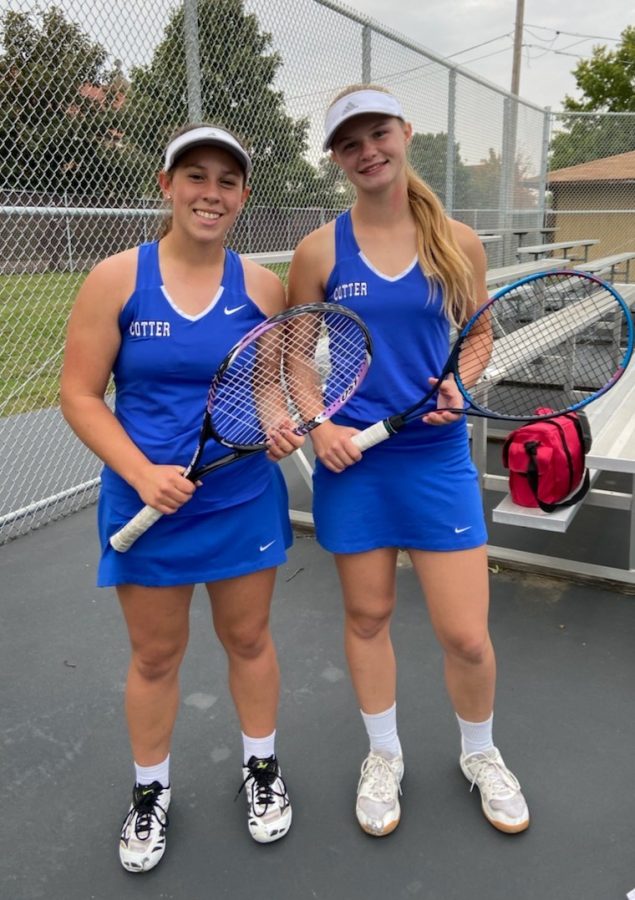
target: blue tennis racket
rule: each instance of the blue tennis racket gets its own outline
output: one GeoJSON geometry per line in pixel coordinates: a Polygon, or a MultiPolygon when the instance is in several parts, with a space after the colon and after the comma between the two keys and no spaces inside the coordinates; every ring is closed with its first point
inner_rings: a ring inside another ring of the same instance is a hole
{"type": "Polygon", "coordinates": [[[395,434],[408,423],[437,408],[437,393],[443,380],[453,377],[465,403],[451,412],[503,420],[532,421],[550,418],[581,409],[606,394],[622,376],[632,357],[634,341],[632,316],[629,307],[613,286],[588,273],[560,270],[530,275],[502,288],[475,312],[460,332],[441,373],[428,373],[440,381],[411,406],[372,425],[355,435],[351,440],[363,451],[395,434]],[[548,408],[551,413],[536,412],[548,408]]]}

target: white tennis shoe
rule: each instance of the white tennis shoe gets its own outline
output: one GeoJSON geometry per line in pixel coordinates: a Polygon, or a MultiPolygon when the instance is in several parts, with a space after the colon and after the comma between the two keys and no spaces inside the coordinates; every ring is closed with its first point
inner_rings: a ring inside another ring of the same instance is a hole
{"type": "Polygon", "coordinates": [[[471,784],[470,791],[475,786],[479,789],[483,813],[490,823],[499,830],[510,833],[523,832],[529,825],[530,818],[527,805],[517,778],[506,766],[498,749],[494,747],[486,751],[460,755],[460,769],[471,784]]]}
{"type": "Polygon", "coordinates": [[[266,843],[278,840],[288,832],[292,819],[292,810],[286,786],[276,756],[259,759],[252,756],[242,770],[243,781],[236,796],[244,789],[247,797],[248,828],[253,839],[260,843],[266,843]]]}
{"type": "Polygon", "coordinates": [[[361,827],[365,832],[374,836],[383,836],[395,830],[400,820],[400,806],[401,782],[404,772],[403,755],[391,756],[379,751],[371,751],[363,762],[357,791],[356,812],[357,819],[361,827]]]}
{"type": "Polygon", "coordinates": [[[143,872],[154,868],[162,858],[166,845],[166,832],[169,822],[167,812],[171,797],[171,789],[163,787],[157,780],[150,785],[134,785],[132,803],[122,826],[119,845],[120,861],[126,870],[132,872],[143,872]]]}

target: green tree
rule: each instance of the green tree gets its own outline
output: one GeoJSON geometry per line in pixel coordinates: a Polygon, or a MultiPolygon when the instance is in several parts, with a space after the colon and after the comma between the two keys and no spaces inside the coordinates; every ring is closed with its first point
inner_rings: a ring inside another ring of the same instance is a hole
{"type": "MultiPolygon", "coordinates": [[[[493,148],[489,148],[487,157],[475,165],[465,167],[467,176],[464,183],[463,204],[465,208],[479,210],[498,210],[501,199],[500,193],[503,175],[503,168],[501,156],[493,148]]],[[[537,204],[537,196],[535,190],[527,186],[531,179],[529,175],[531,165],[519,154],[515,160],[511,175],[511,191],[509,199],[510,208],[514,210],[525,210],[535,208],[537,204]]]]}
{"type": "Polygon", "coordinates": [[[597,112],[598,116],[565,116],[562,120],[562,131],[555,135],[551,147],[551,169],[557,169],[596,159],[635,150],[635,116],[606,116],[601,113],[635,112],[635,26],[629,26],[622,32],[620,41],[615,50],[610,51],[604,46],[595,47],[590,59],[581,60],[573,71],[577,85],[583,95],[577,100],[566,95],[563,105],[565,110],[572,113],[581,112],[597,112]]]}
{"type": "MultiPolygon", "coordinates": [[[[255,204],[276,206],[311,205],[321,192],[316,170],[303,158],[307,145],[308,122],[304,119],[294,121],[285,111],[283,94],[272,85],[282,61],[278,53],[271,51],[272,35],[261,31],[256,16],[245,12],[242,0],[198,0],[198,33],[202,114],[203,120],[224,125],[244,137],[254,161],[253,191],[255,204]]],[[[173,129],[189,121],[186,61],[184,41],[184,9],[180,6],[173,12],[150,64],[132,69],[129,97],[124,112],[126,138],[153,155],[158,168],[160,147],[173,129]]]]}
{"type": "Polygon", "coordinates": [[[497,209],[500,202],[500,190],[502,174],[501,158],[494,149],[490,148],[486,159],[481,159],[479,163],[469,167],[468,183],[465,192],[465,204],[467,208],[476,209],[497,209]]]}
{"type": "Polygon", "coordinates": [[[331,211],[338,212],[350,207],[355,202],[355,190],[341,168],[334,162],[329,154],[321,158],[318,166],[317,187],[316,197],[317,201],[315,205],[331,211]]]}
{"type": "Polygon", "coordinates": [[[59,194],[66,191],[103,200],[117,191],[134,191],[138,185],[141,167],[134,154],[118,153],[112,150],[118,139],[120,111],[115,100],[118,71],[106,71],[107,51],[83,33],[77,24],[68,21],[58,7],[31,14],[7,11],[0,21],[3,52],[0,56],[0,183],[4,189],[21,189],[59,194]]]}
{"type": "Polygon", "coordinates": [[[457,209],[466,207],[466,191],[469,180],[469,173],[460,156],[460,146],[455,143],[454,154],[453,197],[448,199],[446,195],[447,145],[447,133],[440,132],[436,134],[428,133],[414,133],[410,147],[410,161],[414,169],[420,176],[434,191],[448,209],[457,209]]]}

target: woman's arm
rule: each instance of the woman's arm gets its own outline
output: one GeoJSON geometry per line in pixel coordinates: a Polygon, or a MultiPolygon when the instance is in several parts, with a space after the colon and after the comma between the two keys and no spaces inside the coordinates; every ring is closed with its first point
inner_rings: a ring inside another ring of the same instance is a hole
{"type": "Polygon", "coordinates": [[[472,273],[472,282],[473,288],[470,308],[467,315],[470,315],[488,299],[488,294],[486,282],[487,258],[483,245],[477,233],[471,228],[463,223],[450,219],[450,224],[455,238],[461,249],[471,265],[472,273]]]}
{"type": "Polygon", "coordinates": [[[305,237],[298,245],[293,255],[288,274],[288,298],[290,306],[324,301],[326,285],[329,275],[333,268],[335,260],[334,245],[335,247],[334,223],[330,222],[305,237]]]}
{"type": "Polygon", "coordinates": [[[257,305],[267,317],[274,315],[283,310],[286,306],[284,287],[279,277],[272,271],[246,257],[241,257],[245,281],[245,286],[247,294],[257,305]]]}
{"type": "Polygon", "coordinates": [[[87,277],[78,293],[69,320],[61,381],[61,406],[63,414],[74,432],[98,457],[136,489],[142,500],[164,513],[173,512],[192,495],[195,486],[182,477],[182,466],[154,466],[129,437],[103,399],[120,343],[118,319],[121,308],[133,290],[136,267],[136,249],[107,259],[98,265],[87,277]]]}

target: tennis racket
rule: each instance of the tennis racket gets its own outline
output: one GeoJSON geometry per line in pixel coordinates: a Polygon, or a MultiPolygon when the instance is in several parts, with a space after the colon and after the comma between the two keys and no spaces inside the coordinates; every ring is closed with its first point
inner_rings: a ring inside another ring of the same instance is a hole
{"type": "Polygon", "coordinates": [[[503,288],[475,312],[460,332],[436,384],[409,408],[372,425],[352,437],[352,441],[363,451],[395,434],[407,423],[437,408],[433,400],[443,380],[453,375],[465,406],[450,411],[503,420],[532,421],[549,418],[582,408],[605,394],[623,374],[633,354],[633,322],[629,307],[613,286],[585,273],[562,270],[530,275],[503,288]]]}
{"type": "MultiPolygon", "coordinates": [[[[212,471],[250,455],[265,451],[271,434],[281,427],[290,428],[295,434],[303,435],[331,417],[354,393],[364,378],[371,361],[371,343],[366,327],[355,313],[336,304],[314,303],[294,307],[268,319],[247,333],[229,352],[212,379],[197,448],[184,475],[194,483],[212,471]],[[232,451],[201,466],[204,449],[210,438],[232,451]]],[[[162,514],[151,506],[146,506],[110,539],[110,543],[118,552],[125,552],[162,514]]]]}

